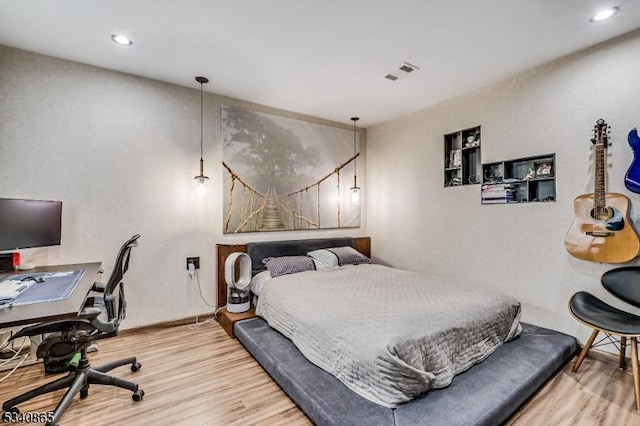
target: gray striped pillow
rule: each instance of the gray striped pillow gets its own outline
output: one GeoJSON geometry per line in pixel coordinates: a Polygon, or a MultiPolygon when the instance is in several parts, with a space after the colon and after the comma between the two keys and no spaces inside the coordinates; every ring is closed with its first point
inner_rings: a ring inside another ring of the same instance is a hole
{"type": "Polygon", "coordinates": [[[340,266],[352,264],[360,264],[371,263],[371,259],[356,250],[352,247],[348,246],[338,247],[326,249],[328,250],[336,255],[340,266]]]}
{"type": "Polygon", "coordinates": [[[267,267],[273,278],[283,275],[307,271],[311,270],[315,270],[315,266],[311,258],[304,256],[283,256],[281,257],[271,257],[263,259],[262,263],[267,267]]]}

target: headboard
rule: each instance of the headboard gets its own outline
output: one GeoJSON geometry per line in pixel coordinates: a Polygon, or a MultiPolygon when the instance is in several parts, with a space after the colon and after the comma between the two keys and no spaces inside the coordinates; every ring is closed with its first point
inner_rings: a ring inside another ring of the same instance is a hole
{"type": "Polygon", "coordinates": [[[295,240],[254,242],[243,244],[228,245],[222,244],[217,244],[217,263],[218,267],[217,282],[217,294],[218,306],[222,306],[226,304],[226,286],[224,274],[224,268],[226,259],[231,253],[238,252],[243,252],[248,253],[252,260],[252,269],[254,274],[265,269],[262,260],[267,257],[282,256],[305,255],[307,252],[323,248],[343,246],[352,246],[361,253],[369,257],[371,256],[371,250],[370,237],[364,237],[346,238],[340,237],[334,238],[295,240]]]}

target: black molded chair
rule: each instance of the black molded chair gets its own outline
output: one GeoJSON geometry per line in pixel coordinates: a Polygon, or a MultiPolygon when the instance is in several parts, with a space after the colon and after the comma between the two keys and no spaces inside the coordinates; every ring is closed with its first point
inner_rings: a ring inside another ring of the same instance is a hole
{"type": "MultiPolygon", "coordinates": [[[[624,369],[627,339],[630,339],[632,369],[634,380],[634,390],[637,410],[640,410],[640,368],[638,362],[638,337],[640,337],[640,316],[622,310],[614,307],[587,292],[582,291],[573,295],[569,303],[570,312],[578,321],[594,330],[575,362],[571,372],[576,373],[591,347],[595,347],[594,342],[599,332],[604,332],[609,340],[612,336],[619,336],[620,346],[619,366],[624,369]]],[[[619,299],[636,307],[640,308],[640,267],[631,266],[613,269],[603,274],[601,278],[601,283],[606,290],[619,299]]]]}
{"type": "Polygon", "coordinates": [[[135,357],[131,357],[100,365],[92,368],[87,357],[87,348],[96,340],[118,335],[119,325],[126,315],[126,305],[123,278],[129,267],[131,249],[136,246],[139,235],[135,235],[123,244],[117,256],[114,268],[106,284],[95,283],[92,290],[102,295],[88,297],[83,308],[76,319],[44,323],[23,328],[11,338],[49,334],[39,345],[36,352],[38,358],[42,358],[50,370],[57,371],[59,366],[68,364],[70,359],[80,357],[78,362],[71,362],[68,375],[4,402],[2,407],[4,411],[19,412],[17,405],[40,395],[68,388],[46,425],[55,425],[71,402],[75,395],[79,393],[81,398],[87,397],[91,384],[111,385],[130,390],[134,401],[143,399],[144,391],[135,383],[105,374],[119,366],[130,365],[133,372],[137,371],[142,367],[135,357]]]}

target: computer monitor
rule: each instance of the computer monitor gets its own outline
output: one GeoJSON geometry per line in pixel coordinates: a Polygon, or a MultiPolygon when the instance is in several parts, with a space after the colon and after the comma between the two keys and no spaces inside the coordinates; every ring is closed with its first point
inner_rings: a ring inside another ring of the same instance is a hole
{"type": "Polygon", "coordinates": [[[9,250],[60,245],[61,241],[62,206],[62,201],[31,200],[0,198],[0,250],[9,250]]]}

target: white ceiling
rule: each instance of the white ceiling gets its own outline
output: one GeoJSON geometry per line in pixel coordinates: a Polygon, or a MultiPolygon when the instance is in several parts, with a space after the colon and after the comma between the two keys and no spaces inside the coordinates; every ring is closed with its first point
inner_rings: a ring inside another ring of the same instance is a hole
{"type": "Polygon", "coordinates": [[[0,44],[19,48],[198,89],[195,77],[202,74],[210,79],[204,90],[240,99],[349,124],[351,115],[359,115],[362,119],[358,124],[364,127],[385,121],[475,89],[543,63],[625,33],[640,27],[640,0],[322,0],[0,0],[0,44]],[[405,61],[422,68],[394,82],[383,77],[396,70],[405,61]],[[590,16],[606,6],[617,6],[621,11],[608,21],[589,23],[590,16]],[[109,37],[114,33],[124,33],[134,40],[134,44],[127,48],[115,45],[109,37]]]}

